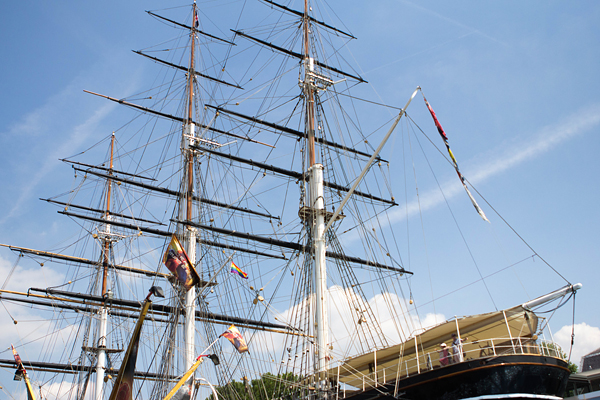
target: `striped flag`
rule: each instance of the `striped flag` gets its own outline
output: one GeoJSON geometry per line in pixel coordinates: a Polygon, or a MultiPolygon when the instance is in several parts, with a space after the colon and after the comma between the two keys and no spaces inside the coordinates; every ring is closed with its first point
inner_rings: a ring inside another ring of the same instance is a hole
{"type": "Polygon", "coordinates": [[[451,150],[448,142],[448,138],[441,125],[438,120],[434,111],[426,99],[424,95],[423,96],[424,100],[437,128],[438,132],[444,141],[445,145],[454,165],[456,171],[466,192],[479,215],[486,221],[489,222],[484,212],[479,206],[469,190],[466,183],[466,180],[459,170],[457,162],[451,150]]]}
{"type": "Polygon", "coordinates": [[[231,264],[231,273],[237,274],[238,275],[244,279],[248,279],[248,274],[243,271],[232,261],[231,264]]]}

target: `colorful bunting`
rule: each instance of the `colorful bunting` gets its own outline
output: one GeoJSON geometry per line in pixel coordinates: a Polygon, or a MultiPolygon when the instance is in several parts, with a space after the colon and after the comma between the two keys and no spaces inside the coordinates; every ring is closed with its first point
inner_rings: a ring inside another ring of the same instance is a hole
{"type": "Polygon", "coordinates": [[[235,326],[231,325],[228,330],[224,332],[221,336],[226,338],[232,343],[239,353],[243,353],[248,351],[248,348],[241,334],[235,326]]]}
{"type": "Polygon", "coordinates": [[[163,262],[165,265],[173,274],[186,290],[190,289],[200,281],[199,277],[189,259],[181,244],[175,235],[173,235],[170,243],[164,255],[163,262]]]}
{"type": "Polygon", "coordinates": [[[438,120],[434,111],[426,99],[424,95],[423,96],[424,100],[437,128],[438,131],[444,141],[448,152],[453,162],[456,171],[460,179],[462,184],[468,195],[473,205],[478,213],[485,221],[489,222],[484,212],[479,206],[469,190],[466,183],[466,180],[459,170],[457,162],[449,146],[448,138],[438,120]]]}

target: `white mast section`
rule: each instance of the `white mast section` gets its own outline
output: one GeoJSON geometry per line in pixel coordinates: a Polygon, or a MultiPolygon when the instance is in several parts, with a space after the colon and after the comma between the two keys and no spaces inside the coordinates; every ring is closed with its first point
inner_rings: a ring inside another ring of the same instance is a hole
{"type": "Polygon", "coordinates": [[[108,312],[107,307],[102,306],[99,311],[99,324],[98,329],[97,356],[96,374],[95,395],[95,400],[102,400],[103,398],[104,381],[106,364],[106,346],[107,342],[106,337],[107,332],[108,312]]]}
{"type": "MultiPolygon", "coordinates": [[[[104,215],[105,222],[103,232],[101,232],[102,250],[102,262],[103,266],[101,294],[104,299],[104,304],[99,308],[98,336],[98,340],[92,348],[95,348],[97,353],[96,373],[95,396],[95,400],[102,400],[104,392],[104,382],[106,366],[107,333],[108,329],[108,308],[105,303],[108,299],[109,295],[109,290],[107,286],[108,266],[110,259],[111,242],[114,240],[111,237],[111,223],[110,206],[112,186],[112,180],[108,179],[107,183],[106,204],[106,211],[104,215]]],[[[110,169],[112,175],[115,137],[114,131],[111,138],[110,169]]]]}
{"type": "MultiPolygon", "coordinates": [[[[185,371],[189,370],[195,362],[195,337],[196,285],[189,289],[185,295],[185,316],[184,331],[185,371]]],[[[197,229],[189,226],[185,228],[183,240],[183,245],[189,260],[192,266],[196,266],[196,246],[197,229]]],[[[189,146],[194,144],[195,132],[195,124],[190,121],[187,124],[185,129],[188,137],[187,146],[188,157],[193,159],[193,151],[189,146]]],[[[192,217],[190,212],[187,218],[190,221],[192,217]]],[[[191,194],[192,187],[187,188],[191,194]]],[[[192,169],[190,168],[187,173],[191,173],[192,169]]]]}
{"type": "Polygon", "coordinates": [[[309,187],[308,206],[311,211],[312,218],[310,218],[314,253],[314,285],[315,307],[314,320],[317,342],[313,367],[316,378],[315,386],[323,398],[327,397],[326,393],[327,385],[326,372],[329,366],[328,344],[329,340],[329,332],[327,310],[327,286],[325,229],[325,207],[323,187],[323,165],[316,162],[315,145],[315,102],[316,98],[315,93],[317,89],[315,83],[314,59],[310,57],[309,18],[308,0],[305,0],[303,24],[304,68],[304,79],[303,86],[306,104],[306,130],[308,142],[308,163],[309,187]]]}
{"type": "MultiPolygon", "coordinates": [[[[185,313],[186,317],[184,326],[185,336],[185,370],[189,370],[195,361],[195,316],[196,308],[195,304],[196,292],[196,287],[194,286],[186,293],[185,300],[185,313]]],[[[184,240],[187,254],[192,265],[195,265],[196,259],[196,228],[187,228],[184,240]]]]}
{"type": "Polygon", "coordinates": [[[313,236],[315,267],[314,265],[314,279],[316,303],[315,322],[317,341],[316,355],[317,359],[316,371],[320,381],[324,381],[325,377],[321,375],[328,370],[328,326],[327,303],[326,255],[326,247],[324,234],[325,220],[325,207],[323,193],[323,173],[324,167],[320,164],[315,164],[309,168],[310,184],[310,204],[313,214],[313,224],[312,228],[313,236]]]}

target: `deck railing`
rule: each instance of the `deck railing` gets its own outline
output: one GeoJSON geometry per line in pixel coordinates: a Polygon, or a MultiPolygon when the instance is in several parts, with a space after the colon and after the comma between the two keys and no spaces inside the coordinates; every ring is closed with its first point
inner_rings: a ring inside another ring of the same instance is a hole
{"type": "MultiPolygon", "coordinates": [[[[521,354],[530,354],[541,355],[559,358],[563,358],[563,354],[559,345],[553,342],[534,340],[530,338],[515,337],[511,338],[494,338],[462,343],[462,354],[452,354],[452,346],[447,346],[449,357],[445,364],[441,348],[425,353],[420,353],[416,356],[405,358],[399,356],[397,364],[384,368],[373,364],[373,369],[370,374],[362,376],[362,385],[356,385],[357,381],[352,385],[363,390],[369,387],[378,386],[414,375],[465,361],[494,356],[521,354]]],[[[344,397],[340,392],[339,397],[344,397]]]]}

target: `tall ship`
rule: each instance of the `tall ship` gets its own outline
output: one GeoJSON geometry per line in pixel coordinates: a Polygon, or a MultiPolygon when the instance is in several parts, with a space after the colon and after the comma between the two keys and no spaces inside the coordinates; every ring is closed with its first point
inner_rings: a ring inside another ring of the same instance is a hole
{"type": "MultiPolygon", "coordinates": [[[[346,51],[355,38],[320,1],[258,1],[215,5],[203,2],[146,12],[169,39],[134,52],[131,57],[156,69],[156,78],[140,93],[104,93],[98,88],[83,88],[99,102],[112,102],[120,107],[113,130],[63,161],[75,178],[71,186],[41,199],[79,230],[52,249],[36,249],[13,243],[2,244],[3,257],[15,260],[0,292],[0,299],[14,328],[0,358],[5,386],[14,373],[13,398],[68,399],[245,399],[254,400],[291,399],[560,399],[569,375],[566,351],[553,342],[546,318],[572,298],[582,286],[565,280],[554,291],[475,315],[440,320],[428,300],[413,294],[412,281],[445,267],[427,265],[427,254],[446,231],[423,219],[419,201],[416,167],[425,167],[431,175],[450,173],[481,224],[504,224],[478,203],[478,194],[463,175],[440,120],[417,83],[400,104],[384,104],[374,96],[365,97],[367,82],[346,51]],[[33,265],[51,269],[51,279],[32,276],[25,287],[10,280],[14,272],[33,265]],[[231,26],[215,26],[208,15],[214,11],[225,13],[231,26]],[[434,233],[432,243],[423,239],[425,232],[434,233]]],[[[494,276],[484,276],[457,220],[454,231],[480,274],[465,284],[481,286],[487,298],[494,276]]],[[[507,259],[502,268],[525,267],[541,257],[524,242],[530,253],[524,260],[507,259]]]]}

